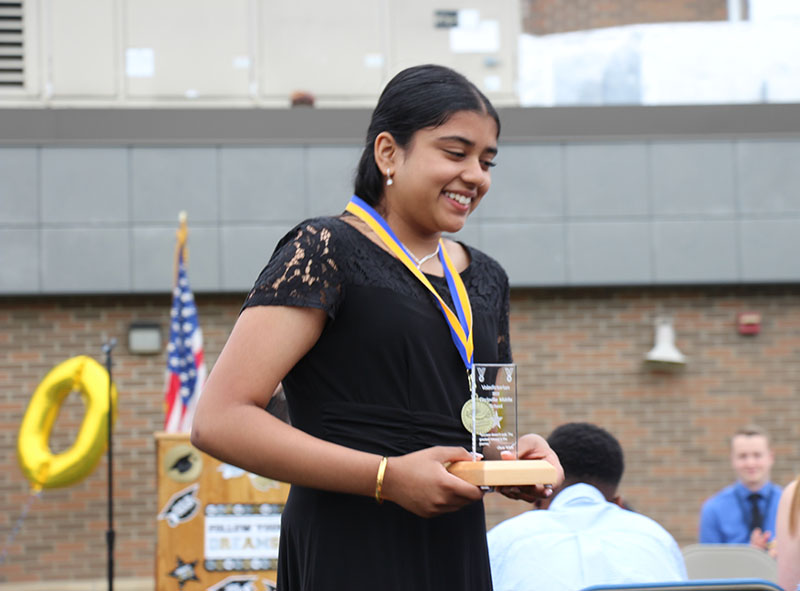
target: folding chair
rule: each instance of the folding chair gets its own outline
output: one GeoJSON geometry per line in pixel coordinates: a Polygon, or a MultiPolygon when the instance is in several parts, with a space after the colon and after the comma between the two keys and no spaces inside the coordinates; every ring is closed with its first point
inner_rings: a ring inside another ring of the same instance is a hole
{"type": "Polygon", "coordinates": [[[763,579],[768,581],[777,582],[777,565],[775,560],[764,551],[745,544],[692,544],[681,549],[684,558],[689,579],[751,578],[763,579]]]}
{"type": "Polygon", "coordinates": [[[737,578],[735,579],[722,579],[694,580],[673,582],[633,584],[611,585],[599,585],[587,587],[582,591],[783,591],[775,582],[756,578],[737,578]]]}

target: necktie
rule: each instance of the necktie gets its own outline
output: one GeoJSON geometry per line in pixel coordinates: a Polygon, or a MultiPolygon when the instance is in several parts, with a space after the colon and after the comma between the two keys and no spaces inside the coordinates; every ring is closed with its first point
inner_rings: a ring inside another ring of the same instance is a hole
{"type": "Polygon", "coordinates": [[[750,517],[749,528],[751,532],[756,528],[763,529],[763,517],[759,505],[759,500],[761,499],[761,495],[757,493],[752,493],[747,497],[751,504],[751,515],[750,517]]]}

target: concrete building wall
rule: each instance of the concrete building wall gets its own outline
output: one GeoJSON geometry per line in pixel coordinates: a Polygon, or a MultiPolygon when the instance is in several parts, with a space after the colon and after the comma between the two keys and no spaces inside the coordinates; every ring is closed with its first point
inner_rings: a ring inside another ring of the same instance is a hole
{"type": "MultiPolygon", "coordinates": [[[[171,252],[179,211],[188,211],[194,287],[199,292],[236,292],[247,289],[281,236],[304,217],[341,213],[348,199],[370,111],[293,109],[263,111],[167,110],[0,111],[0,294],[127,293],[167,292],[171,287],[171,252]]],[[[800,250],[800,119],[797,105],[753,105],[721,107],[618,107],[502,110],[503,131],[491,191],[458,237],[496,257],[507,268],[513,286],[550,286],[780,283],[800,280],[800,261],[792,254],[800,250]]]]}

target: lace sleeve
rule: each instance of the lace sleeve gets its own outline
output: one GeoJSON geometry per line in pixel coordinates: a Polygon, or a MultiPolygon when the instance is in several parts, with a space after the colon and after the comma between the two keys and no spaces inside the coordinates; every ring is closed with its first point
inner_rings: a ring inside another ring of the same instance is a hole
{"type": "Polygon", "coordinates": [[[268,264],[262,271],[248,295],[242,308],[259,305],[279,305],[316,308],[325,310],[329,317],[334,318],[343,293],[343,276],[340,265],[336,262],[331,229],[321,220],[309,220],[297,226],[279,242],[268,264]]]}

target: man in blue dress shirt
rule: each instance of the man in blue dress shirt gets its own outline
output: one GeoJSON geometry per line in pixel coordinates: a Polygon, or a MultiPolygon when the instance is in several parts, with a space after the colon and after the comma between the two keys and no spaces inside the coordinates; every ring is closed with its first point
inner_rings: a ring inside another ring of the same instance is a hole
{"type": "Polygon", "coordinates": [[[767,550],[774,538],[776,515],[782,488],[770,481],[770,472],[775,459],[767,432],[755,424],[738,430],[731,438],[731,464],[737,476],[737,482],[721,490],[704,503],[700,515],[699,538],[700,543],[723,543],[750,544],[767,550]]]}
{"type": "Polygon", "coordinates": [[[684,562],[676,541],[666,530],[650,518],[621,507],[616,491],[624,469],[623,452],[617,440],[603,428],[587,423],[569,423],[556,428],[547,440],[557,454],[565,473],[565,481],[551,498],[541,503],[544,510],[532,510],[498,524],[487,534],[494,591],[576,591],[591,585],[682,581],[687,578],[684,562]]]}

